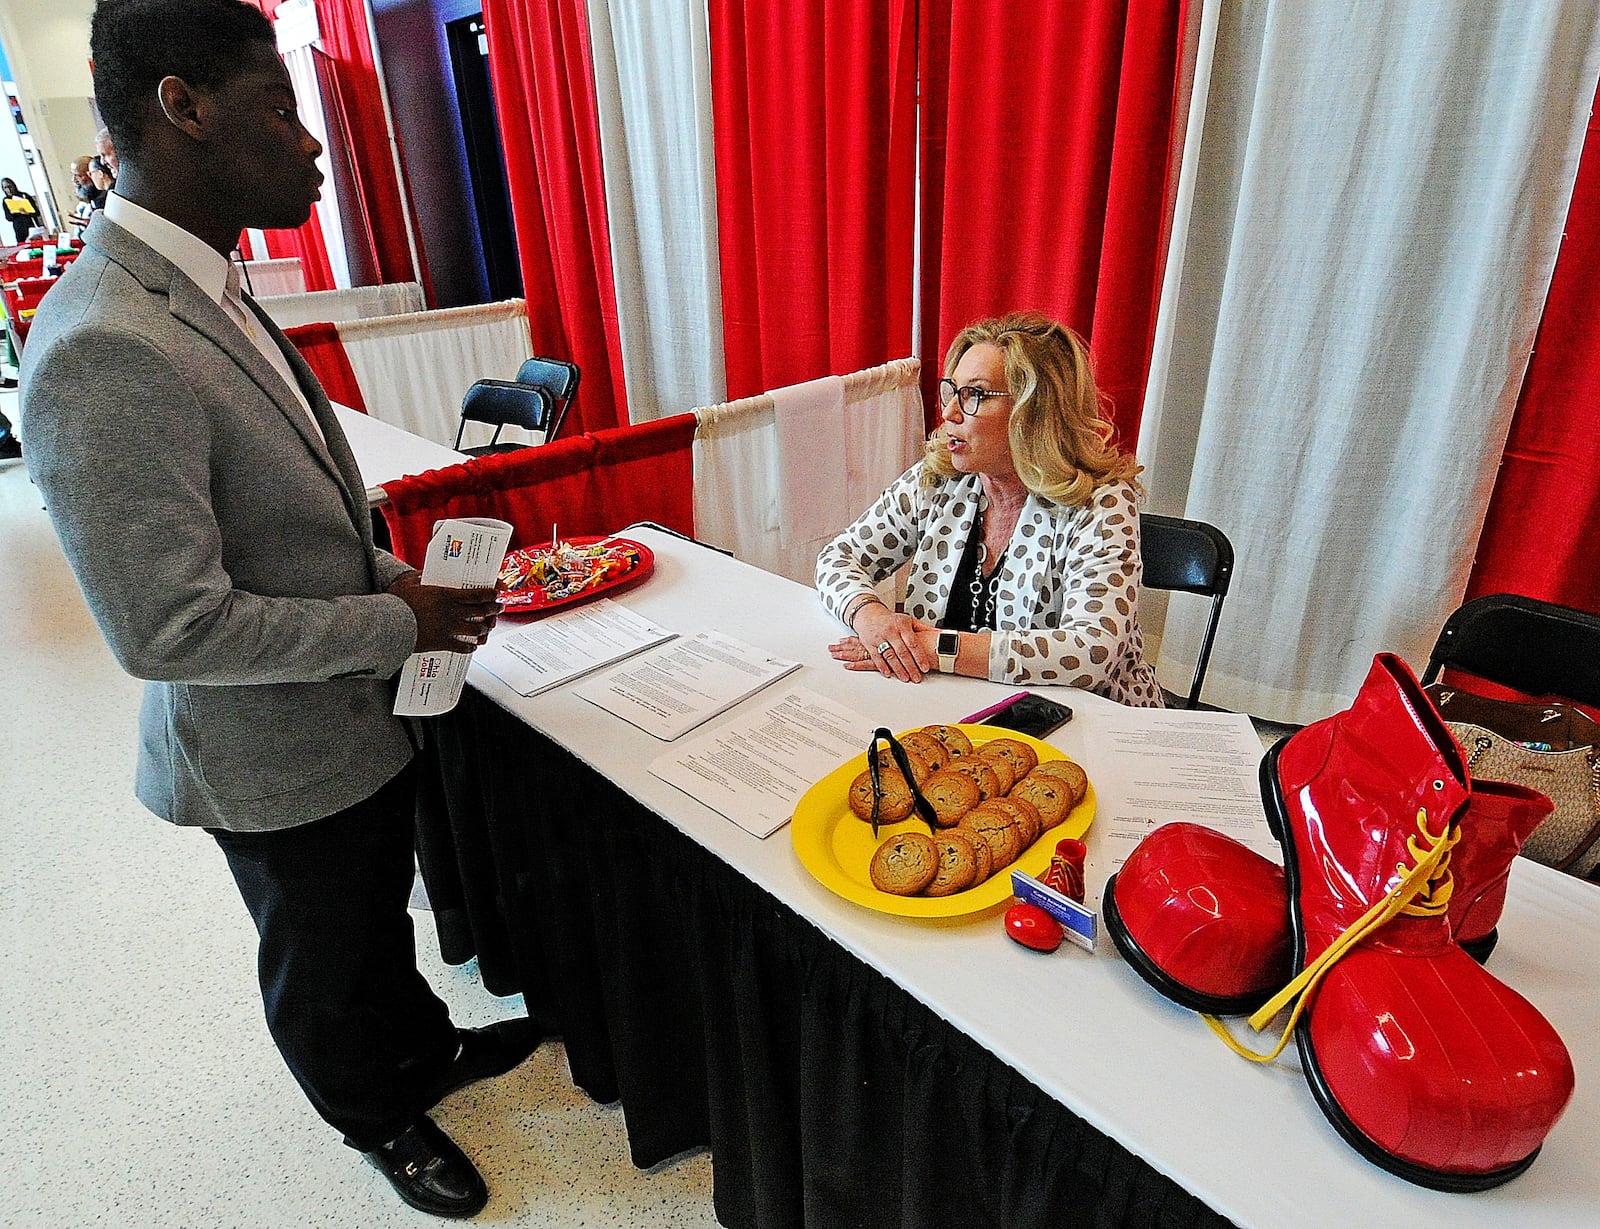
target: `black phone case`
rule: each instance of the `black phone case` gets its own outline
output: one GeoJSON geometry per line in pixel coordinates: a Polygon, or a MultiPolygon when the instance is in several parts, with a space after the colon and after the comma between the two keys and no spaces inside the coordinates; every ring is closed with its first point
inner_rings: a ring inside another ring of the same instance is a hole
{"type": "Polygon", "coordinates": [[[1043,696],[1028,694],[1017,699],[1002,709],[984,718],[983,724],[1009,729],[1041,739],[1071,720],[1073,713],[1070,707],[1043,696]]]}

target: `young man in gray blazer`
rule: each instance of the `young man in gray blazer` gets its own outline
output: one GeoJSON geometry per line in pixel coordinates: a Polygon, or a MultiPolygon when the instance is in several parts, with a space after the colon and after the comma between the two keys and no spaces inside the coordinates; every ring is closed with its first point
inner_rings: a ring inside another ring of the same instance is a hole
{"type": "Polygon", "coordinates": [[[85,250],[37,312],[20,373],[29,437],[26,459],[93,614],[118,661],[146,684],[135,792],[161,818],[207,829],[221,847],[259,933],[259,974],[270,1033],[315,1109],[385,1174],[408,1203],[441,1216],[473,1216],[488,1200],[482,1178],[426,1112],[450,1091],[518,1064],[538,1041],[528,1020],[460,1031],[417,969],[408,901],[413,877],[413,734],[393,713],[393,678],[413,650],[466,650],[483,641],[498,612],[493,590],[444,591],[375,545],[356,464],[319,383],[270,320],[241,292],[229,257],[244,227],[299,227],[319,195],[318,145],[301,124],[269,22],[239,0],[99,0],[91,33],[97,97],[123,164],[116,192],[87,231],[85,250]]]}

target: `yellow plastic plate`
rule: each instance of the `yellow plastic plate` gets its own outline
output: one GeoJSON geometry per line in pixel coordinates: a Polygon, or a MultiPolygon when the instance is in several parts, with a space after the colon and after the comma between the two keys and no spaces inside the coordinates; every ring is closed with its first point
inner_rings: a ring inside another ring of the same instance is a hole
{"type": "MultiPolygon", "coordinates": [[[[892,824],[880,824],[878,839],[873,837],[870,823],[857,818],[848,805],[848,790],[855,777],[868,766],[865,751],[818,781],[798,802],[790,827],[792,843],[803,865],[824,886],[845,899],[883,913],[920,918],[953,918],[990,910],[1011,898],[1011,871],[1017,868],[1037,877],[1048,867],[1057,842],[1064,838],[1081,838],[1090,826],[1096,810],[1096,795],[1091,782],[1083,801],[1056,826],[1045,831],[1016,861],[975,887],[944,897],[899,896],[881,891],[872,884],[868,867],[878,845],[892,834],[904,831],[929,831],[925,823],[915,818],[892,824]]],[[[1050,744],[1017,732],[984,725],[960,725],[976,747],[998,738],[1015,738],[1033,748],[1041,762],[1069,758],[1050,744]]]]}

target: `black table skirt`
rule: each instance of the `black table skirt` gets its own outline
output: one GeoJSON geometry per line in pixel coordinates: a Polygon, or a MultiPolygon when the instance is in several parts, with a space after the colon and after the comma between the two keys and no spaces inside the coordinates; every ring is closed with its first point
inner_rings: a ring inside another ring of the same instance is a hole
{"type": "Polygon", "coordinates": [[[1160,1226],[1226,1226],[1227,1221],[1052,1099],[791,910],[548,739],[470,689],[455,713],[434,722],[418,831],[419,859],[448,963],[478,959],[482,982],[494,994],[523,993],[531,1015],[564,1039],[573,1080],[595,1100],[623,1105],[633,1162],[645,1168],[693,1147],[712,1150],[715,1214],[727,1226],[1160,1226]]]}

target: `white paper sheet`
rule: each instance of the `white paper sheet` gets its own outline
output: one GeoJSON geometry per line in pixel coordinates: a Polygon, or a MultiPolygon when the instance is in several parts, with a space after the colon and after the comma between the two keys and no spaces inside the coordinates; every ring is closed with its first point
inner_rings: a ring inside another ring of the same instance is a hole
{"type": "Polygon", "coordinates": [[[531,696],[616,662],[675,637],[676,633],[658,626],[611,599],[604,598],[546,618],[514,634],[495,640],[476,651],[476,662],[524,696],[531,696]]]}
{"type": "Polygon", "coordinates": [[[1101,882],[1119,867],[1148,832],[1168,822],[1190,821],[1218,830],[1281,864],[1281,852],[1266,823],[1257,775],[1263,748],[1247,714],[1128,708],[1117,712],[1097,714],[1093,726],[1085,730],[1085,765],[1098,796],[1098,810],[1089,835],[1090,858],[1086,871],[1090,882],[1101,882]]]}
{"type": "Polygon", "coordinates": [[[670,642],[607,673],[592,678],[574,689],[574,694],[626,720],[658,738],[671,741],[800,667],[798,662],[773,656],[764,650],[723,634],[709,631],[670,642]]]}
{"type": "MultiPolygon", "coordinates": [[[[422,583],[453,588],[492,587],[496,582],[512,531],[510,523],[490,518],[458,518],[437,522],[426,552],[422,574],[422,583]]],[[[428,716],[450,711],[459,700],[471,657],[469,653],[440,652],[411,654],[400,675],[394,713],[400,716],[428,716]]]]}
{"type": "Polygon", "coordinates": [[[874,727],[869,718],[806,689],[794,687],[748,715],[699,736],[650,764],[650,772],[708,805],[757,837],[765,838],[789,822],[798,801],[814,783],[865,748],[874,727]]]}

